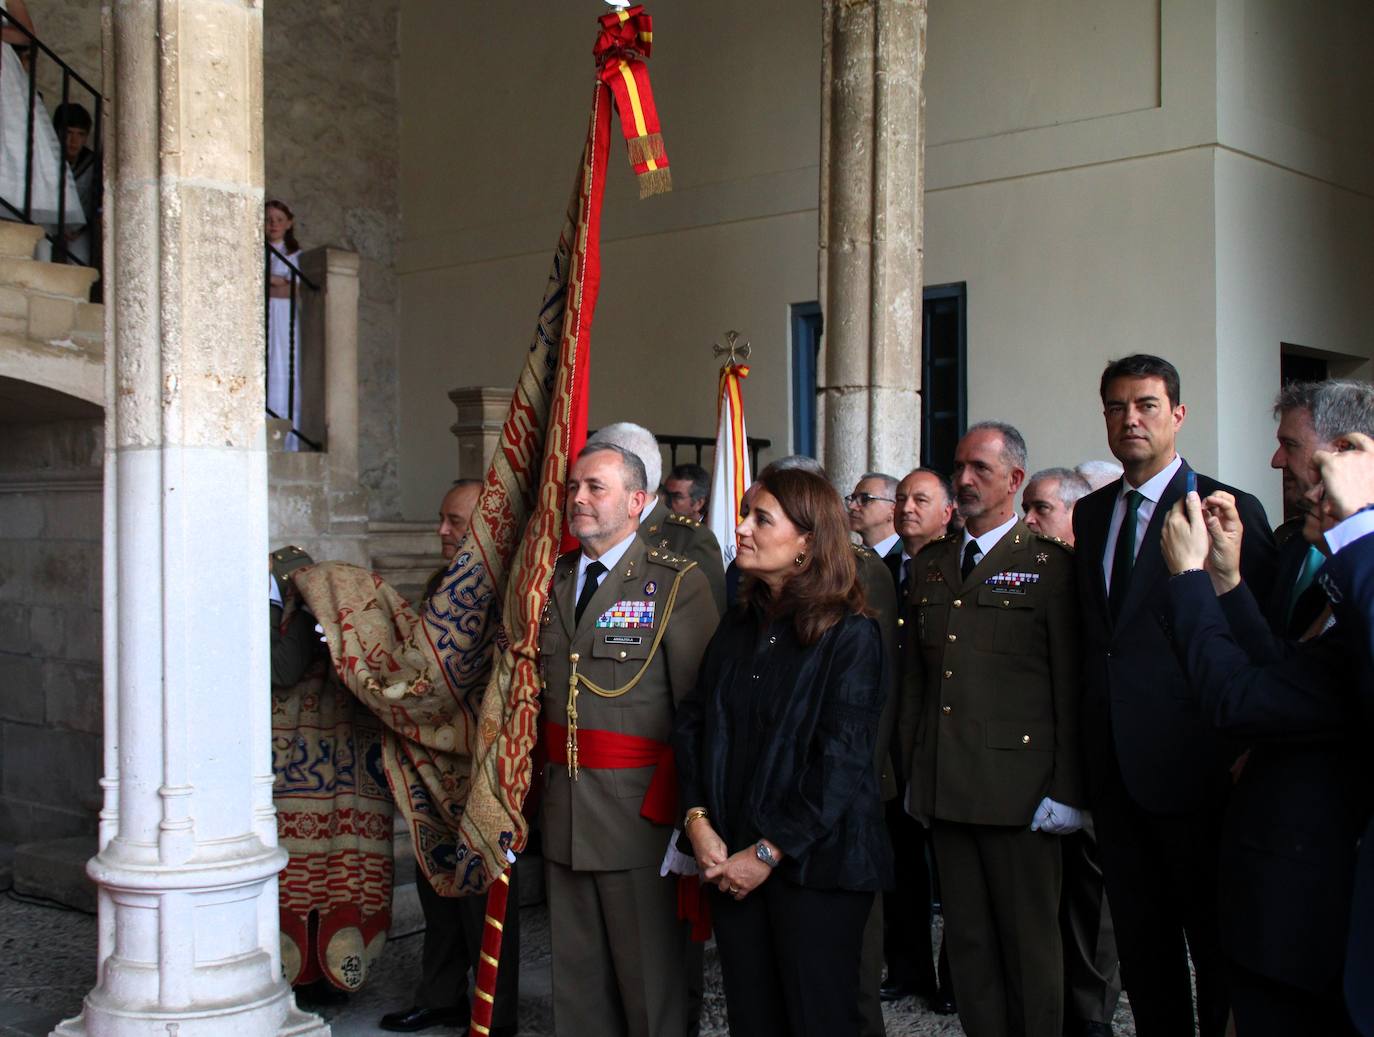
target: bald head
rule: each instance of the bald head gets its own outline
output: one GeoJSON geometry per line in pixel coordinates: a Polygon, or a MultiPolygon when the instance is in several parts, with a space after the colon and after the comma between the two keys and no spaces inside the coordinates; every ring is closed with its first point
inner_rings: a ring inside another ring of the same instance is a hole
{"type": "Polygon", "coordinates": [[[467,479],[458,481],[445,495],[440,506],[438,532],[441,542],[442,555],[447,562],[456,555],[460,543],[468,531],[482,485],[481,480],[467,479]]]}

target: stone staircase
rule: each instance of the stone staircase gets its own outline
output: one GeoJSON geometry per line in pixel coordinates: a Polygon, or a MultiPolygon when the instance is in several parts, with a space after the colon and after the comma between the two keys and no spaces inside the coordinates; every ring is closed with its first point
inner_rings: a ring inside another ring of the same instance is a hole
{"type": "Polygon", "coordinates": [[[88,302],[90,289],[97,277],[95,269],[34,260],[34,248],[43,235],[42,227],[0,220],[0,377],[10,377],[49,388],[103,407],[103,306],[88,302]]]}

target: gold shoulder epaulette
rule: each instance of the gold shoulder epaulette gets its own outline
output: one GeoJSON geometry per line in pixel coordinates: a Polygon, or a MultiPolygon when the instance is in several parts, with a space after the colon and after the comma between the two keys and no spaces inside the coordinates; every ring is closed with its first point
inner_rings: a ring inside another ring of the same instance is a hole
{"type": "Polygon", "coordinates": [[[876,553],[866,546],[862,544],[858,544],[851,542],[851,547],[856,555],[862,557],[872,555],[876,557],[876,553]]]}
{"type": "Polygon", "coordinates": [[[675,554],[663,549],[651,549],[648,553],[649,564],[658,564],[679,571],[684,571],[698,564],[695,561],[675,554]]]}
{"type": "Polygon", "coordinates": [[[1047,535],[1042,533],[1036,532],[1034,535],[1038,541],[1053,543],[1071,555],[1074,551],[1074,546],[1061,538],[1047,535]]]}
{"type": "Polygon", "coordinates": [[[702,525],[701,521],[697,519],[675,513],[669,513],[666,517],[667,521],[681,524],[690,527],[695,528],[702,525]]]}

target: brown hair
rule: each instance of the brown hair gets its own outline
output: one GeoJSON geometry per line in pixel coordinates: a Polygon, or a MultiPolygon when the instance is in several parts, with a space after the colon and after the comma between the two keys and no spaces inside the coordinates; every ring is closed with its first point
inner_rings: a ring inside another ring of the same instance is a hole
{"type": "MultiPolygon", "coordinates": [[[[300,246],[294,234],[294,226],[287,228],[282,242],[286,246],[285,251],[287,255],[300,251],[300,246]]],[[[294,221],[294,213],[283,201],[272,199],[265,202],[264,209],[276,209],[285,215],[290,220],[294,221]]]]}
{"type": "Polygon", "coordinates": [[[740,600],[773,615],[791,615],[795,632],[802,645],[814,645],[829,629],[850,613],[864,614],[866,601],[858,576],[854,550],[850,542],[846,512],[837,491],[825,479],[809,471],[795,468],[769,471],[757,480],[753,489],[763,488],[775,497],[786,516],[799,531],[812,535],[804,561],[786,582],[778,599],[774,602],[771,588],[762,580],[747,576],[741,583],[740,600]]]}

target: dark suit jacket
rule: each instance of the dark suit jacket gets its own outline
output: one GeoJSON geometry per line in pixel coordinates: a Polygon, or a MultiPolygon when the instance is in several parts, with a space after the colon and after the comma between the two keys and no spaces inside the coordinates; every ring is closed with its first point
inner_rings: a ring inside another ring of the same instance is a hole
{"type": "MultiPolygon", "coordinates": [[[[1111,617],[1102,565],[1112,514],[1122,483],[1120,479],[1077,501],[1073,516],[1078,594],[1081,603],[1084,693],[1081,722],[1091,798],[1097,799],[1118,768],[1127,793],[1138,806],[1160,814],[1194,812],[1224,796],[1228,767],[1240,749],[1219,737],[1191,694],[1169,636],[1168,576],[1159,545],[1164,516],[1184,493],[1186,460],[1161,496],[1137,554],[1127,598],[1115,623],[1111,617]]],[[[1198,491],[1204,496],[1220,488],[1234,493],[1245,530],[1241,560],[1243,578],[1261,600],[1269,594],[1273,582],[1274,544],[1265,512],[1256,498],[1198,474],[1198,491]]]]}
{"type": "Polygon", "coordinates": [[[1177,653],[1205,714],[1221,730],[1244,736],[1251,747],[1227,806],[1220,841],[1219,909],[1222,944],[1231,958],[1253,972],[1319,993],[1334,994],[1339,988],[1344,960],[1357,839],[1365,814],[1353,722],[1358,707],[1352,688],[1357,669],[1349,631],[1339,625],[1308,641],[1297,643],[1276,640],[1245,585],[1217,600],[1207,575],[1193,572],[1169,581],[1177,653]]]}
{"type": "Polygon", "coordinates": [[[1275,532],[1278,540],[1276,576],[1265,609],[1271,629],[1278,637],[1296,641],[1303,636],[1327,604],[1327,596],[1315,580],[1296,602],[1290,615],[1289,604],[1293,588],[1307,558],[1310,546],[1301,531],[1301,523],[1295,531],[1287,523],[1275,532]]]}
{"type": "MultiPolygon", "coordinates": [[[[1317,579],[1332,592],[1339,624],[1344,623],[1353,631],[1360,646],[1361,675],[1359,683],[1367,715],[1359,733],[1366,740],[1373,726],[1368,718],[1374,715],[1374,534],[1349,544],[1332,558],[1317,579]]],[[[1356,869],[1345,976],[1345,991],[1348,1010],[1359,1031],[1367,1037],[1374,1035],[1374,922],[1374,822],[1370,822],[1363,833],[1356,869]]],[[[1370,785],[1367,769],[1363,778],[1366,789],[1370,785]]]]}

